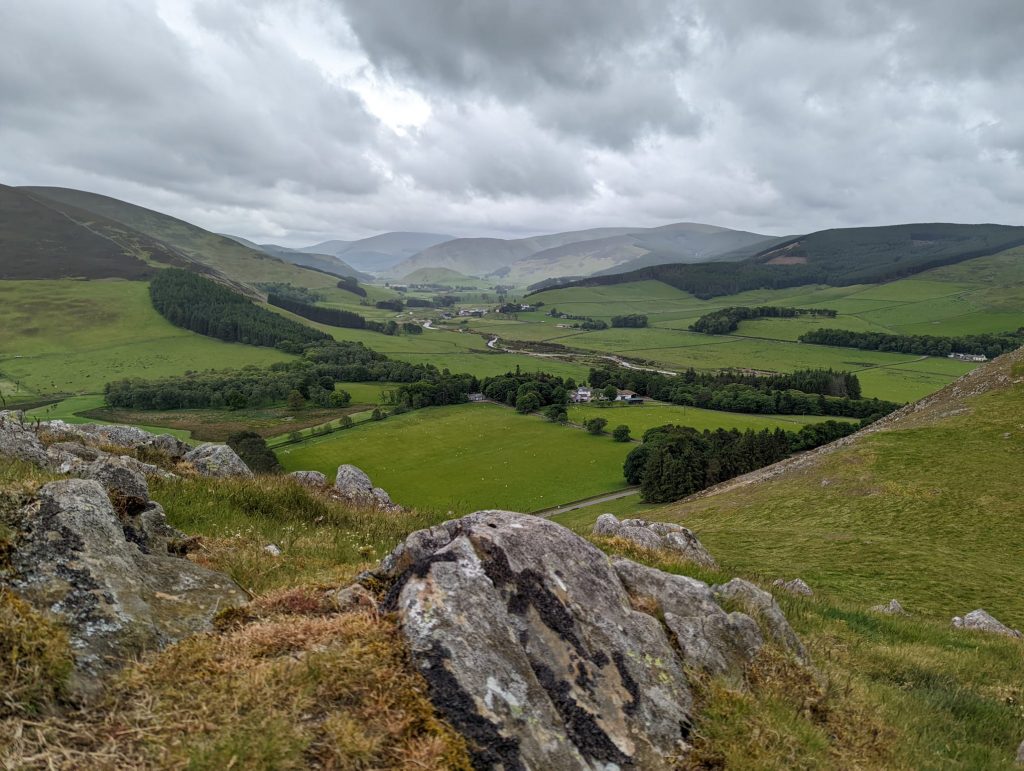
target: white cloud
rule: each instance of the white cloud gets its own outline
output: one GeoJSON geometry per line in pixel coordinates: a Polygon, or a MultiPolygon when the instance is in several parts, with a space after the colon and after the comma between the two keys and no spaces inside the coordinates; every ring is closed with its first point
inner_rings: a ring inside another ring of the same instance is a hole
{"type": "Polygon", "coordinates": [[[0,6],[0,181],[10,184],[48,184],[87,188],[167,211],[211,229],[293,244],[399,229],[491,235],[691,220],[775,233],[899,221],[1019,221],[1024,187],[1024,56],[1018,48],[1024,5],[996,0],[886,3],[881,0],[735,0],[644,0],[626,5],[590,0],[561,4],[538,0],[466,3],[449,0],[257,0],[243,4],[226,0],[12,0],[0,6]]]}

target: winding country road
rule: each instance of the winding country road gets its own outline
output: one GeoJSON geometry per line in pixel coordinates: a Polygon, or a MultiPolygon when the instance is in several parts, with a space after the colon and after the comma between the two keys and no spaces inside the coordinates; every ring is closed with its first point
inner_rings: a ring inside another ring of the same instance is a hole
{"type": "Polygon", "coordinates": [[[626,497],[635,494],[640,490],[639,486],[633,486],[617,492],[586,499],[582,499],[577,501],[546,509],[539,510],[531,513],[536,516],[547,518],[555,515],[608,502],[626,497]]]}

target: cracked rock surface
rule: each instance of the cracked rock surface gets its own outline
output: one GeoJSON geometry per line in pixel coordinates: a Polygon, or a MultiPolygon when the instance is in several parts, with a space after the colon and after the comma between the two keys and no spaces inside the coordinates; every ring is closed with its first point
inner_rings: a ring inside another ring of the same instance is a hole
{"type": "Polygon", "coordinates": [[[738,675],[770,636],[802,658],[803,650],[778,609],[766,591],[768,605],[754,609],[784,627],[763,636],[758,623],[744,612],[723,609],[715,588],[689,577],[671,575],[622,559],[614,560],[564,527],[541,518],[491,509],[410,534],[368,579],[388,588],[383,609],[398,611],[414,662],[429,683],[431,698],[442,714],[468,739],[477,769],[649,769],[670,767],[687,753],[694,701],[684,669],[691,668],[717,674],[738,675]]]}

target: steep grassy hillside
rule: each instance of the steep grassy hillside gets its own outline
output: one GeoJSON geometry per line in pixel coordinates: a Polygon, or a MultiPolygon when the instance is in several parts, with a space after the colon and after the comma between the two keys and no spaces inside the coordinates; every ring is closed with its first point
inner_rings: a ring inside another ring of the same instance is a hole
{"type": "Polygon", "coordinates": [[[926,270],[992,254],[1024,244],[1024,227],[996,225],[967,225],[943,223],[923,223],[894,226],[827,230],[796,238],[735,264],[665,265],[654,266],[623,274],[599,276],[580,280],[577,285],[605,285],[652,279],[662,281],[704,299],[764,288],[775,289],[812,284],[839,286],[886,281],[911,276],[926,270]]]}
{"type": "Polygon", "coordinates": [[[109,220],[77,211],[77,217],[17,189],[0,185],[0,279],[112,278],[143,279],[152,275],[154,270],[147,259],[174,264],[182,259],[165,246],[109,220]]]}
{"type": "Polygon", "coordinates": [[[122,201],[93,193],[63,188],[30,187],[19,188],[66,211],[69,207],[118,222],[168,246],[189,260],[214,271],[235,283],[250,288],[261,282],[282,282],[317,290],[333,296],[342,292],[336,288],[337,278],[314,270],[308,270],[247,247],[227,237],[218,235],[176,218],[122,201]]]}

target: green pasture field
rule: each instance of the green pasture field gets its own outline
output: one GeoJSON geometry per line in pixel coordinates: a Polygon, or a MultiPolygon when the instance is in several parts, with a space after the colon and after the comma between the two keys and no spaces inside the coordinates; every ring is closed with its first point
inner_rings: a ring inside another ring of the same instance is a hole
{"type": "MultiPolygon", "coordinates": [[[[629,425],[633,437],[639,439],[645,431],[651,428],[668,424],[689,426],[699,430],[722,428],[744,430],[750,429],[757,430],[781,428],[790,431],[797,431],[804,425],[820,422],[831,419],[825,416],[803,415],[752,415],[657,403],[647,403],[643,405],[619,405],[604,407],[592,405],[570,405],[568,412],[570,421],[581,424],[585,419],[602,418],[608,420],[607,431],[620,424],[629,425]]],[[[837,418],[844,422],[855,422],[849,419],[837,418]]]]}
{"type": "Polygon", "coordinates": [[[609,436],[592,436],[579,429],[549,423],[536,416],[519,415],[509,408],[483,403],[417,410],[279,449],[278,456],[286,470],[318,470],[333,478],[339,465],[348,462],[363,469],[400,504],[437,512],[463,514],[483,508],[504,508],[519,511],[533,511],[626,487],[621,465],[632,444],[613,442],[609,436]]]}
{"type": "Polygon", "coordinates": [[[212,339],[175,327],[152,310],[146,283],[120,280],[85,281],[63,280],[55,281],[0,281],[0,378],[20,384],[15,396],[24,401],[35,395],[100,392],[107,382],[126,377],[154,378],[186,373],[190,370],[237,368],[250,364],[265,365],[291,358],[279,351],[212,339]]]}

